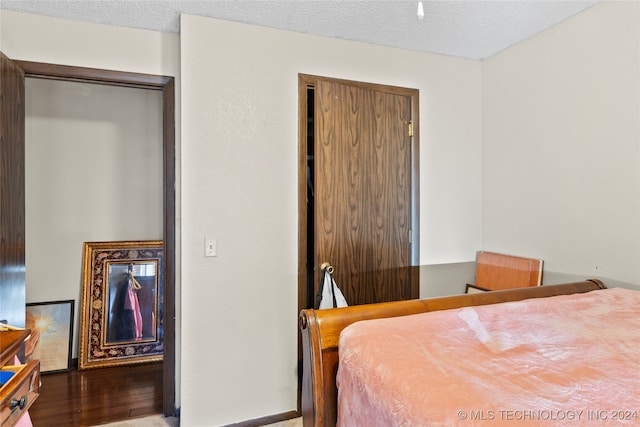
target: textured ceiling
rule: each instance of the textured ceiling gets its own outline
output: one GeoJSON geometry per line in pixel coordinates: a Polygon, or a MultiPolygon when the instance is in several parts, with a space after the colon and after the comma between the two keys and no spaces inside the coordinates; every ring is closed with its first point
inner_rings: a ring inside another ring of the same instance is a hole
{"type": "Polygon", "coordinates": [[[179,32],[179,14],[185,13],[294,31],[407,49],[474,59],[483,59],[536,34],[600,2],[602,0],[423,0],[425,18],[418,21],[416,14],[418,1],[408,0],[383,1],[309,0],[284,1],[280,0],[250,1],[246,0],[40,0],[0,0],[0,8],[67,19],[168,32],[179,32]]]}

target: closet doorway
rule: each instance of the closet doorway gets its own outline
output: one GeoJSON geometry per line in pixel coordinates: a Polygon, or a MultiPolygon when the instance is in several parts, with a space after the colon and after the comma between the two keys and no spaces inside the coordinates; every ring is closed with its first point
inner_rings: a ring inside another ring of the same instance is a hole
{"type": "MultiPolygon", "coordinates": [[[[160,152],[156,159],[160,164],[156,165],[158,172],[154,179],[162,181],[156,184],[159,188],[159,195],[153,208],[160,211],[154,214],[161,217],[158,222],[164,244],[165,262],[164,277],[165,281],[164,294],[164,342],[163,365],[163,414],[170,417],[176,414],[175,401],[175,113],[174,77],[148,75],[29,62],[25,61],[13,61],[24,73],[25,79],[44,79],[112,86],[122,89],[141,89],[155,91],[155,99],[160,103],[156,111],[160,116],[159,120],[160,128],[153,131],[157,135],[160,152]]],[[[99,177],[88,175],[86,181],[93,181],[98,194],[100,186],[99,177]]],[[[128,159],[122,159],[122,164],[136,164],[128,159]]],[[[96,152],[95,162],[105,161],[96,152]]],[[[119,208],[126,210],[126,206],[119,207],[113,206],[115,216],[119,208]]],[[[88,203],[96,194],[87,194],[88,203]]],[[[134,155],[141,155],[140,151],[133,150],[134,155]]],[[[126,182],[126,173],[120,178],[126,182]]],[[[82,188],[89,188],[84,182],[82,188]]],[[[119,159],[110,159],[116,163],[119,159]]],[[[22,106],[24,115],[24,102],[22,106]]]]}
{"type": "MultiPolygon", "coordinates": [[[[299,115],[298,212],[299,225],[298,258],[298,310],[317,307],[322,263],[328,262],[335,268],[334,277],[349,305],[353,305],[419,298],[419,284],[419,91],[414,89],[358,82],[310,75],[298,74],[299,115]]],[[[301,411],[302,361],[302,345],[298,343],[298,410],[301,411]]]]}
{"type": "Polygon", "coordinates": [[[320,265],[328,261],[335,269],[334,277],[349,305],[365,304],[418,298],[419,288],[418,251],[419,247],[418,122],[419,91],[414,89],[358,82],[300,74],[299,79],[299,293],[299,309],[317,306],[316,297],[320,289],[320,265]]]}

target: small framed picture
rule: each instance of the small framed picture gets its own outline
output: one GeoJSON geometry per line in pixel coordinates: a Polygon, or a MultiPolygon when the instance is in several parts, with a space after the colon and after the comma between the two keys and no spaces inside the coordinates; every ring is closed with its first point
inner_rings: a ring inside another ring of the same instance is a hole
{"type": "Polygon", "coordinates": [[[74,300],[59,301],[32,303],[26,303],[26,328],[31,330],[31,334],[25,343],[25,353],[26,361],[36,359],[40,360],[40,373],[48,373],[68,371],[71,369],[71,363],[73,336],[74,300]]]}
{"type": "Polygon", "coordinates": [[[466,284],[466,288],[465,292],[466,294],[477,293],[486,292],[491,290],[485,288],[474,285],[468,284],[466,284]]]}

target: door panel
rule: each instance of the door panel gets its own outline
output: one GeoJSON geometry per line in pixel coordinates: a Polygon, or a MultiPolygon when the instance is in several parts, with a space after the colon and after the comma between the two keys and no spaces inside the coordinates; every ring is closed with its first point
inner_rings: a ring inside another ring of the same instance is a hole
{"type": "Polygon", "coordinates": [[[411,278],[412,249],[410,239],[412,219],[412,142],[408,130],[412,117],[412,101],[410,96],[361,85],[353,85],[334,81],[316,80],[315,85],[315,173],[314,186],[315,194],[314,261],[316,268],[325,261],[331,263],[335,269],[334,277],[350,305],[417,298],[417,288],[411,278]]]}
{"type": "Polygon", "coordinates": [[[0,320],[6,320],[14,326],[25,327],[25,305],[25,204],[24,181],[25,177],[24,160],[24,120],[24,71],[15,63],[0,52],[0,320]]]}

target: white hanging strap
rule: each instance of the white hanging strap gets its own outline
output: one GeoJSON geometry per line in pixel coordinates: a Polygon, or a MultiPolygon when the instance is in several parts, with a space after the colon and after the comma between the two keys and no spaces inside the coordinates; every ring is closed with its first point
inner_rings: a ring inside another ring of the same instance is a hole
{"type": "Polygon", "coordinates": [[[344,307],[348,306],[347,302],[332,276],[334,269],[329,263],[324,263],[320,266],[323,272],[323,277],[321,287],[321,299],[318,307],[319,309],[344,307]]]}

